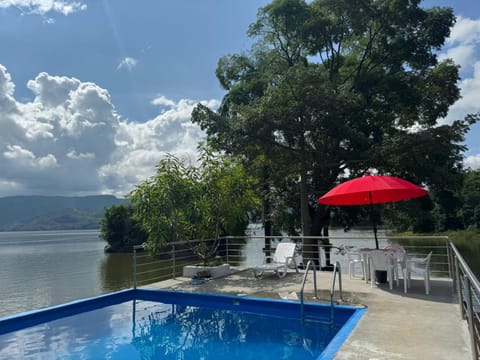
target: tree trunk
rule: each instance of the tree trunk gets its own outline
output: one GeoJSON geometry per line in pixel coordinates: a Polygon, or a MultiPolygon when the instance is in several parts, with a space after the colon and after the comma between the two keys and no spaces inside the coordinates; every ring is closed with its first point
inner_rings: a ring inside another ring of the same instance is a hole
{"type": "MultiPolygon", "coordinates": [[[[271,240],[272,232],[271,209],[271,203],[269,198],[270,190],[270,186],[269,182],[268,175],[269,170],[267,166],[264,166],[263,169],[263,216],[262,216],[264,231],[264,248],[263,250],[266,257],[271,256],[271,240]]],[[[270,262],[270,258],[266,261],[270,262]]]]}
{"type": "Polygon", "coordinates": [[[315,255],[316,259],[312,257],[316,263],[320,265],[320,252],[318,251],[318,247],[319,243],[324,246],[325,252],[325,256],[326,264],[322,267],[326,270],[330,270],[332,268],[331,259],[331,244],[328,238],[329,232],[330,214],[330,210],[327,206],[319,205],[314,209],[312,209],[312,219],[311,236],[322,236],[324,239],[318,240],[312,240],[312,247],[314,241],[317,251],[315,255]]]}
{"type": "Polygon", "coordinates": [[[263,218],[264,234],[265,238],[264,239],[264,248],[263,250],[265,254],[265,256],[271,256],[271,243],[272,229],[272,225],[270,213],[270,208],[271,208],[269,200],[265,200],[264,203],[264,214],[263,218]]]}
{"type": "Polygon", "coordinates": [[[300,206],[301,214],[302,236],[309,236],[311,231],[311,224],[309,210],[308,196],[307,173],[307,168],[305,156],[304,142],[302,137],[301,143],[300,162],[300,206]]]}
{"type": "MultiPolygon", "coordinates": [[[[307,176],[307,168],[305,156],[304,141],[303,136],[300,141],[300,146],[301,150],[300,155],[300,204],[301,216],[302,236],[307,237],[311,235],[311,222],[309,210],[307,176]]],[[[306,265],[309,260],[313,260],[317,266],[320,265],[318,243],[317,239],[303,238],[302,241],[302,254],[304,265],[306,265]]]]}

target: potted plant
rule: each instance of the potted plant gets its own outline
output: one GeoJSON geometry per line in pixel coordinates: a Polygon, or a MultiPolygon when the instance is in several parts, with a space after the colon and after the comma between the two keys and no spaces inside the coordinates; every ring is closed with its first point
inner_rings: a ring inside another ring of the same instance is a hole
{"type": "Polygon", "coordinates": [[[137,186],[130,196],[137,217],[147,231],[149,247],[154,253],[168,243],[182,242],[189,239],[211,239],[206,241],[188,241],[188,247],[199,257],[201,262],[195,266],[198,270],[185,270],[184,274],[189,277],[192,271],[196,271],[195,275],[202,271],[201,275],[215,277],[219,268],[222,274],[230,271],[228,263],[212,266],[210,262],[216,257],[221,237],[228,235],[243,235],[248,224],[248,214],[258,206],[258,200],[254,195],[252,179],[245,173],[244,167],[227,156],[215,153],[207,146],[200,146],[199,166],[188,165],[182,160],[170,155],[159,162],[156,175],[137,186]]]}

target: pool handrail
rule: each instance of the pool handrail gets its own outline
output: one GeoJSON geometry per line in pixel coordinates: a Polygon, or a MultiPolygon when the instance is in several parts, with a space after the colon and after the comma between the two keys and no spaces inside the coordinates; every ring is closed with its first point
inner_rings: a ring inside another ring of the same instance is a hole
{"type": "Polygon", "coordinates": [[[302,323],[304,320],[304,289],[306,281],[308,276],[309,271],[313,266],[313,279],[314,291],[314,295],[313,299],[318,299],[317,288],[316,268],[316,264],[313,260],[309,260],[307,263],[306,267],[301,286],[300,295],[300,306],[301,308],[300,315],[302,323]]]}
{"type": "Polygon", "coordinates": [[[334,302],[335,282],[338,271],[339,283],[340,300],[343,301],[343,296],[342,281],[341,274],[342,276],[341,267],[339,261],[336,261],[334,265],[332,277],[332,282],[330,291],[330,295],[331,317],[331,321],[333,325],[334,323],[334,302]]]}

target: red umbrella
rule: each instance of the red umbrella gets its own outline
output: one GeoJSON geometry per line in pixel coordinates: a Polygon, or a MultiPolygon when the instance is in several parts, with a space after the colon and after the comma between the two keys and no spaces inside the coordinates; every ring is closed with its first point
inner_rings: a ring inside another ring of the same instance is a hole
{"type": "MultiPolygon", "coordinates": [[[[369,205],[401,201],[420,197],[426,195],[428,191],[408,181],[392,176],[373,176],[367,175],[362,177],[353,179],[345,182],[337,186],[318,199],[318,203],[326,205],[348,206],[363,205],[369,205]]],[[[376,246],[378,250],[378,243],[376,227],[374,222],[374,231],[376,246]]]]}

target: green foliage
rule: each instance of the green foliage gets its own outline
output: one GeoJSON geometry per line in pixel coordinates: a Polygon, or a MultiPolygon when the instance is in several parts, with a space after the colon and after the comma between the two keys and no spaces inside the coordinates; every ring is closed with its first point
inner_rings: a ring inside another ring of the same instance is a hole
{"type": "Polygon", "coordinates": [[[462,213],[464,222],[466,228],[470,228],[474,230],[480,230],[480,170],[476,170],[474,171],[468,171],[466,174],[462,190],[461,195],[463,202],[462,213]]]}
{"type": "Polygon", "coordinates": [[[141,184],[129,195],[135,210],[136,218],[142,223],[148,234],[148,243],[153,252],[158,252],[165,243],[198,239],[214,239],[208,247],[196,246],[193,250],[206,260],[214,254],[220,236],[244,232],[248,223],[248,213],[257,206],[257,200],[252,190],[252,184],[251,177],[247,176],[242,166],[226,156],[215,153],[209,148],[200,146],[199,166],[187,165],[178,158],[171,155],[160,161],[155,175],[141,184]]]}
{"type": "Polygon", "coordinates": [[[108,243],[109,247],[109,251],[115,252],[122,251],[132,251],[133,246],[143,244],[147,238],[146,232],[142,229],[141,225],[134,217],[134,212],[132,206],[128,205],[114,205],[111,207],[105,209],[104,216],[101,221],[100,237],[108,243]]]}
{"type": "MultiPolygon", "coordinates": [[[[470,230],[463,230],[428,233],[429,236],[445,236],[452,240],[454,244],[473,272],[478,279],[480,276],[480,263],[478,260],[478,255],[480,252],[480,232],[469,229],[470,230]]],[[[445,245],[445,241],[434,238],[430,240],[421,240],[421,246],[435,246],[439,247],[438,252],[444,253],[444,249],[440,248],[445,245]]],[[[414,246],[419,244],[417,239],[401,239],[401,244],[407,246],[414,246]]],[[[395,234],[396,238],[403,236],[410,236],[425,235],[425,233],[404,232],[395,234]]],[[[443,254],[438,261],[445,264],[445,258],[443,254]]]]}
{"type": "Polygon", "coordinates": [[[388,0],[345,1],[319,0],[308,2],[301,0],[276,0],[259,10],[257,21],[249,27],[249,34],[258,40],[247,55],[230,55],[220,58],[216,74],[227,93],[219,110],[215,112],[199,105],[192,114],[192,120],[206,130],[209,144],[262,166],[249,168],[262,190],[265,214],[289,231],[297,231],[301,227],[304,235],[320,235],[330,218],[329,210],[317,205],[315,200],[348,176],[357,177],[373,169],[382,174],[398,176],[429,188],[438,216],[418,204],[404,210],[413,211],[410,217],[405,211],[402,215],[411,228],[422,229],[458,227],[461,202],[456,198],[462,183],[463,140],[471,125],[478,120],[479,114],[469,116],[450,125],[438,126],[438,120],[446,116],[449,108],[459,97],[458,67],[450,60],[439,62],[436,55],[450,33],[455,18],[450,8],[423,9],[418,1],[388,0]]]}

